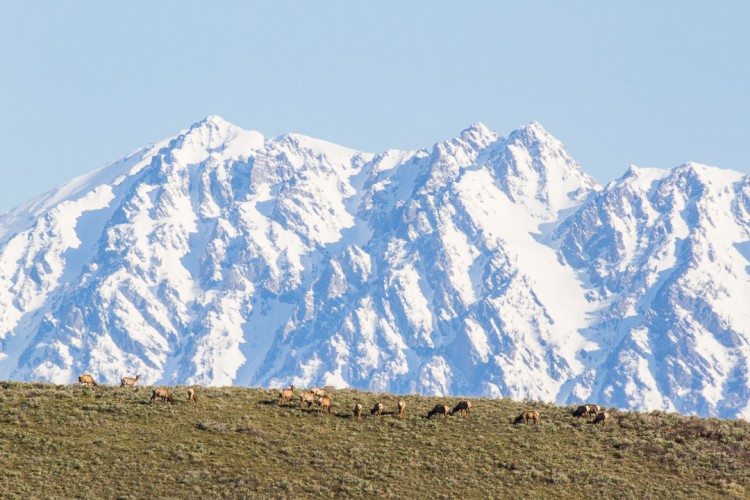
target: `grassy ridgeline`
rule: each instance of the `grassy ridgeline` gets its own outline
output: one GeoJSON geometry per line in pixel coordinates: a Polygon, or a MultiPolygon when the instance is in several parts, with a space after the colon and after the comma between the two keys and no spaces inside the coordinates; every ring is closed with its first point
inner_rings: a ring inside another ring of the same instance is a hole
{"type": "Polygon", "coordinates": [[[299,408],[296,403],[279,407],[275,402],[276,391],[244,388],[198,388],[198,405],[187,405],[185,387],[174,388],[176,404],[148,403],[151,388],[128,389],[0,382],[0,496],[139,497],[250,496],[288,497],[301,495],[334,496],[391,495],[410,498],[467,496],[472,497],[607,495],[617,497],[723,495],[740,498],[750,496],[750,426],[747,422],[695,418],[657,412],[646,414],[616,412],[606,430],[571,416],[574,407],[473,398],[472,417],[423,418],[436,403],[456,404],[458,398],[406,396],[407,416],[403,420],[387,413],[396,411],[397,396],[347,390],[333,391],[333,415],[321,415],[299,408]],[[512,419],[525,408],[538,410],[542,416],[542,425],[511,425],[512,419]],[[386,414],[380,421],[369,417],[369,410],[376,401],[384,402],[386,414]],[[367,415],[361,423],[350,418],[354,402],[363,402],[367,415]]]}

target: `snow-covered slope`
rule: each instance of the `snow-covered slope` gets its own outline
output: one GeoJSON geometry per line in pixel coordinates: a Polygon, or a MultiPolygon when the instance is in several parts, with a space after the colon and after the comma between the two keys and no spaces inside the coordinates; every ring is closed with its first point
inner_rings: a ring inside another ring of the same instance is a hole
{"type": "Polygon", "coordinates": [[[258,385],[334,385],[400,392],[502,396],[576,402],[589,399],[622,407],[674,409],[690,413],[750,416],[748,322],[750,239],[750,179],[738,173],[690,163],[671,170],[634,169],[602,190],[537,122],[516,130],[505,139],[479,123],[429,149],[368,154],[292,133],[272,139],[212,116],[170,139],[144,149],[0,217],[0,378],[69,382],[85,371],[110,384],[124,374],[141,373],[147,382],[258,385]]]}
{"type": "Polygon", "coordinates": [[[658,408],[698,414],[750,417],[748,396],[750,357],[750,310],[745,306],[750,298],[750,178],[739,173],[691,163],[669,170],[631,168],[623,177],[593,197],[559,229],[562,256],[572,267],[582,270],[593,287],[588,296],[601,304],[596,323],[582,334],[600,347],[585,356],[587,369],[569,384],[569,402],[593,397],[639,408],[658,408]]]}

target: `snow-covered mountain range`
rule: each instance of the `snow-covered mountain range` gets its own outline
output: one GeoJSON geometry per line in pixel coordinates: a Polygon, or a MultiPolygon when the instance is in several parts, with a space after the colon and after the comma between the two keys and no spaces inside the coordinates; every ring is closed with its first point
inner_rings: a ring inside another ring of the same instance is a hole
{"type": "Polygon", "coordinates": [[[369,154],[293,133],[272,139],[212,116],[171,138],[71,182],[0,217],[0,378],[68,383],[85,371],[110,384],[127,374],[141,373],[147,383],[284,386],[332,385],[404,393],[504,396],[572,403],[587,401],[638,409],[663,409],[705,415],[750,417],[750,176],[692,163],[668,170],[631,168],[623,177],[602,188],[570,157],[563,145],[535,122],[504,137],[477,123],[455,138],[421,150],[369,154]]]}

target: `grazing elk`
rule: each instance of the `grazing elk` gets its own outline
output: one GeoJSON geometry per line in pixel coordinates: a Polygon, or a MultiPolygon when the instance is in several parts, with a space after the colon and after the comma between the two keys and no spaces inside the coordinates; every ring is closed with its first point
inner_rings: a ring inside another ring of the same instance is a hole
{"type": "Polygon", "coordinates": [[[281,405],[282,401],[290,401],[294,394],[295,389],[294,385],[290,385],[290,388],[280,390],[278,394],[278,404],[281,405]]]}
{"type": "Polygon", "coordinates": [[[404,418],[405,414],[406,402],[402,400],[401,399],[398,403],[398,414],[399,418],[404,418]]]}
{"type": "Polygon", "coordinates": [[[432,409],[434,410],[429,411],[427,417],[428,419],[435,415],[443,415],[446,420],[450,412],[450,408],[447,406],[438,404],[432,409]]]}
{"type": "Polygon", "coordinates": [[[321,397],[326,396],[328,395],[326,391],[322,389],[315,387],[311,389],[309,391],[317,397],[321,397]]]}
{"type": "Polygon", "coordinates": [[[458,413],[462,413],[466,416],[470,416],[470,411],[472,406],[471,402],[467,401],[460,401],[453,409],[451,412],[451,415],[458,413]]]}
{"type": "Polygon", "coordinates": [[[120,388],[127,386],[135,388],[134,387],[135,385],[138,381],[140,377],[139,373],[135,378],[131,377],[122,377],[121,379],[121,383],[120,388]]]}
{"type": "Polygon", "coordinates": [[[316,397],[313,393],[309,392],[303,392],[300,397],[299,401],[299,405],[301,408],[303,404],[307,402],[307,408],[309,409],[315,402],[316,397]]]}
{"type": "Polygon", "coordinates": [[[319,413],[323,411],[327,411],[329,414],[331,413],[332,401],[330,397],[326,396],[323,396],[318,399],[318,406],[319,404],[318,413],[319,413]]]}
{"type": "Polygon", "coordinates": [[[607,420],[608,420],[610,416],[608,412],[599,412],[596,416],[593,422],[594,425],[601,423],[603,427],[607,428],[606,427],[607,420]]]}
{"type": "Polygon", "coordinates": [[[79,384],[97,386],[97,384],[91,374],[83,374],[78,377],[79,384]]]}
{"type": "Polygon", "coordinates": [[[174,405],[174,400],[172,396],[166,388],[160,388],[153,389],[149,403],[153,403],[153,402],[157,397],[161,399],[162,402],[169,402],[174,405]]]}
{"type": "Polygon", "coordinates": [[[192,388],[188,388],[188,402],[192,404],[196,404],[197,402],[196,392],[194,388],[190,387],[192,388]]]}
{"type": "Polygon", "coordinates": [[[374,405],[374,406],[371,410],[371,415],[378,417],[382,416],[383,408],[383,404],[379,402],[374,405]]]}
{"type": "Polygon", "coordinates": [[[518,424],[522,422],[526,424],[530,421],[534,421],[535,425],[540,423],[540,415],[538,411],[525,410],[514,420],[514,424],[518,424]]]}
{"type": "Polygon", "coordinates": [[[360,422],[363,409],[363,405],[359,403],[357,403],[354,408],[353,410],[353,414],[354,418],[358,421],[360,422]]]}
{"type": "Polygon", "coordinates": [[[579,418],[579,417],[588,416],[590,412],[589,405],[579,405],[575,411],[574,410],[573,416],[579,418]]]}

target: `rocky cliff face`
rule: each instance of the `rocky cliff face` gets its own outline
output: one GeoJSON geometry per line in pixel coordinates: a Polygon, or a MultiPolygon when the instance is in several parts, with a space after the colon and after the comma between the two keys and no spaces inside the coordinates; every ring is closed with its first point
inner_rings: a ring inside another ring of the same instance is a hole
{"type": "Polygon", "coordinates": [[[560,143],[535,122],[504,137],[478,124],[429,149],[368,154],[295,134],[269,139],[211,116],[173,138],[146,148],[0,217],[0,377],[68,383],[85,370],[113,384],[122,374],[140,372],[147,382],[260,385],[330,385],[399,392],[504,396],[575,402],[589,400],[630,408],[659,408],[706,415],[748,416],[748,283],[750,179],[738,173],[691,163],[671,170],[632,169],[604,189],[582,171],[560,143]]]}

